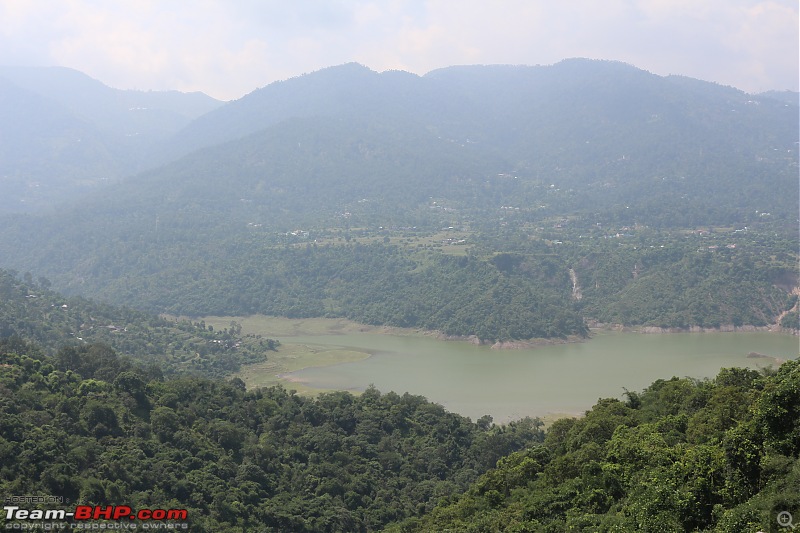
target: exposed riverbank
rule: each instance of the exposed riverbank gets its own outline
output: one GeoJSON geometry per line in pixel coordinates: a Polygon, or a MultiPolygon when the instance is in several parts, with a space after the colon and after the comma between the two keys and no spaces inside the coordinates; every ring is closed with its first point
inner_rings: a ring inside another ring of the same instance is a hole
{"type": "Polygon", "coordinates": [[[438,340],[464,342],[478,346],[487,346],[495,350],[518,349],[529,349],[538,347],[586,341],[588,338],[573,336],[565,338],[541,338],[503,341],[483,340],[474,335],[468,336],[448,335],[440,331],[388,326],[376,326],[363,324],[340,318],[308,318],[296,319],[258,315],[252,315],[243,317],[226,316],[220,317],[212,316],[202,317],[206,324],[212,325],[216,330],[228,327],[233,320],[242,326],[242,331],[248,334],[256,334],[279,339],[282,343],[291,342],[291,337],[315,335],[343,335],[353,333],[375,333],[379,334],[428,337],[438,340]]]}
{"type": "MultiPolygon", "coordinates": [[[[521,340],[498,341],[481,339],[475,335],[467,336],[448,335],[440,331],[388,326],[376,326],[364,324],[341,318],[305,318],[297,319],[259,315],[252,315],[240,317],[231,316],[215,317],[202,317],[205,322],[219,329],[228,327],[232,321],[239,323],[245,333],[280,339],[282,343],[291,343],[290,337],[317,335],[343,335],[353,333],[375,333],[393,335],[430,337],[439,340],[464,342],[477,346],[487,346],[494,350],[526,350],[534,348],[589,341],[591,337],[572,336],[565,338],[540,338],[521,340]]],[[[800,331],[783,328],[778,325],[764,326],[745,325],[741,326],[725,325],[715,328],[693,326],[686,328],[665,328],[653,326],[629,326],[588,321],[588,326],[593,334],[610,331],[629,333],[656,334],[677,333],[765,332],[799,336],[800,331]]]]}
{"type": "Polygon", "coordinates": [[[682,328],[669,327],[669,328],[653,326],[628,326],[621,324],[610,324],[593,321],[589,322],[590,330],[599,331],[613,331],[629,333],[656,334],[679,333],[748,333],[761,332],[800,336],[800,330],[784,328],[776,324],[765,326],[744,325],[740,326],[731,325],[722,325],[718,327],[709,327],[693,326],[682,328]]]}
{"type": "Polygon", "coordinates": [[[438,340],[466,342],[473,345],[480,346],[488,346],[494,350],[521,349],[530,349],[545,346],[550,346],[569,343],[582,342],[588,340],[588,337],[571,336],[566,338],[539,338],[523,340],[495,341],[482,340],[476,336],[459,336],[447,335],[436,331],[431,332],[421,332],[422,335],[431,336],[438,340]]]}

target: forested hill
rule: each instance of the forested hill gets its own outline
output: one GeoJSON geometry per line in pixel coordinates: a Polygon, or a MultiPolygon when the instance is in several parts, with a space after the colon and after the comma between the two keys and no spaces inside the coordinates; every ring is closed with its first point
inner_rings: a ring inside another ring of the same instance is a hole
{"type": "Polygon", "coordinates": [[[374,72],[354,62],[268,85],[202,116],[182,130],[164,149],[179,154],[240,138],[293,118],[323,117],[342,118],[364,117],[374,121],[412,121],[450,140],[486,144],[510,156],[531,162],[555,146],[571,157],[574,149],[585,155],[612,147],[611,157],[634,156],[637,145],[674,153],[680,148],[700,142],[709,134],[740,142],[754,134],[765,142],[780,142],[797,130],[794,112],[797,102],[752,96],[736,89],[678,76],[661,77],[623,63],[572,58],[550,66],[514,66],[500,65],[449,67],[420,76],[398,71],[374,72]],[[673,140],[660,148],[650,143],[655,135],[674,135],[673,140]],[[587,151],[586,140],[598,144],[587,151]]]}
{"type": "Polygon", "coordinates": [[[622,63],[571,59],[550,67],[452,67],[420,77],[396,72],[379,74],[351,63],[265,87],[197,119],[163,148],[175,157],[194,147],[206,147],[45,215],[1,219],[0,252],[4,266],[48,277],[59,290],[146,309],[195,315],[264,313],[292,316],[344,316],[364,322],[435,329],[454,335],[476,335],[487,341],[587,334],[584,319],[669,327],[766,326],[797,315],[791,292],[797,285],[798,130],[796,105],[688,78],[656,76],[622,63]]]}
{"type": "MultiPolygon", "coordinates": [[[[266,87],[198,118],[174,138],[184,149],[160,141],[170,160],[196,147],[205,149],[108,190],[102,197],[80,201],[79,208],[93,214],[113,202],[116,214],[145,210],[165,216],[178,210],[189,216],[198,208],[232,215],[234,224],[291,216],[287,225],[315,223],[321,208],[329,225],[337,214],[364,210],[355,203],[368,199],[373,211],[390,209],[402,214],[387,222],[412,226],[429,199],[448,201],[452,208],[498,209],[505,205],[543,208],[542,215],[613,214],[627,223],[680,227],[702,224],[747,224],[764,212],[791,225],[796,220],[798,107],[770,98],[759,99],[731,88],[681,77],[659,77],[624,64],[604,61],[572,60],[548,67],[457,67],[435,71],[422,78],[402,73],[376,73],[354,64],[335,67],[266,87]]],[[[381,225],[388,220],[374,216],[357,222],[381,225]]]]}
{"type": "Polygon", "coordinates": [[[555,421],[544,436],[539,420],[526,419],[506,426],[493,426],[488,416],[474,423],[412,394],[384,393],[371,388],[358,397],[342,391],[305,399],[278,387],[245,391],[242,381],[221,382],[201,378],[155,379],[117,362],[109,349],[101,367],[96,359],[52,354],[32,346],[0,338],[0,489],[6,494],[59,497],[74,505],[128,505],[135,509],[187,509],[190,531],[202,533],[276,532],[465,531],[639,531],[644,532],[713,531],[717,532],[774,531],[778,513],[798,508],[800,371],[795,360],[765,374],[745,369],[723,369],[714,380],[660,379],[642,392],[627,392],[627,400],[602,399],[582,418],[555,421]]]}
{"type": "MultiPolygon", "coordinates": [[[[536,182],[568,191],[569,203],[555,206],[555,211],[626,209],[627,222],[680,226],[687,222],[696,223],[743,221],[744,212],[766,211],[794,222],[798,143],[797,102],[750,95],[729,87],[678,76],[661,77],[619,62],[573,59],[550,66],[476,66],[439,69],[421,77],[401,72],[377,73],[357,64],[338,66],[269,85],[197,119],[161,148],[169,158],[266,130],[291,134],[296,120],[303,119],[304,128],[314,130],[318,119],[337,119],[352,125],[358,134],[372,126],[386,127],[436,147],[444,141],[460,148],[464,158],[494,161],[490,173],[479,167],[460,181],[460,188],[481,199],[474,187],[499,174],[517,176],[524,185],[536,182]]],[[[513,199],[525,204],[551,204],[550,198],[517,189],[502,197],[494,190],[492,200],[500,205],[513,199]]],[[[329,192],[348,185],[346,172],[322,190],[329,192]]],[[[402,173],[391,179],[402,188],[402,173]]],[[[449,191],[440,191],[438,195],[450,200],[449,191]]],[[[419,162],[430,163],[431,159],[423,154],[419,162]]],[[[441,177],[430,186],[441,188],[441,177]]],[[[415,205],[399,204],[408,210],[415,205]]]]}
{"type": "Polygon", "coordinates": [[[175,91],[141,91],[113,89],[75,70],[57,67],[0,67],[0,212],[25,212],[40,211],[66,199],[72,199],[144,168],[154,145],[167,139],[194,119],[218,106],[222,103],[201,93],[182,93],[175,91]]]}
{"type": "Polygon", "coordinates": [[[800,104],[800,93],[793,91],[786,90],[782,91],[776,91],[774,90],[761,93],[757,96],[762,97],[771,98],[782,102],[786,104],[795,105],[800,104]]]}
{"type": "Polygon", "coordinates": [[[631,531],[651,533],[688,531],[731,532],[779,531],[778,513],[795,511],[800,503],[796,489],[800,476],[800,411],[800,366],[791,360],[766,377],[745,369],[723,369],[714,380],[699,382],[688,379],[657,380],[642,393],[629,392],[627,401],[600,400],[582,419],[563,419],[550,426],[544,444],[500,459],[496,469],[485,474],[463,495],[443,501],[432,513],[389,531],[458,531],[463,533],[493,531],[631,531]]]}
{"type": "MultiPolygon", "coordinates": [[[[502,456],[542,442],[541,421],[526,419],[502,427],[492,426],[490,416],[474,423],[416,395],[384,393],[371,388],[358,397],[345,392],[324,394],[316,398],[304,398],[278,387],[246,391],[240,379],[229,382],[200,378],[152,379],[117,362],[109,349],[101,367],[92,358],[72,358],[0,339],[0,491],[12,495],[38,495],[63,498],[69,511],[76,505],[127,505],[135,509],[187,509],[188,530],[197,533],[286,532],[303,533],[380,531],[388,524],[430,511],[441,497],[458,494],[502,456]]],[[[100,521],[83,524],[98,529],[100,521]]]]}
{"type": "MultiPolygon", "coordinates": [[[[82,365],[97,365],[96,369],[116,366],[116,351],[131,364],[153,371],[157,374],[219,376],[227,375],[238,370],[241,364],[261,361],[280,344],[276,340],[241,334],[241,326],[235,323],[221,331],[216,331],[202,323],[193,323],[187,320],[173,321],[127,308],[108,305],[78,297],[66,298],[50,289],[50,282],[44,278],[34,281],[29,274],[20,280],[14,272],[0,270],[0,339],[17,339],[13,342],[30,343],[52,353],[82,361],[82,365]]],[[[73,364],[74,370],[79,371],[82,366],[73,364]]]]}

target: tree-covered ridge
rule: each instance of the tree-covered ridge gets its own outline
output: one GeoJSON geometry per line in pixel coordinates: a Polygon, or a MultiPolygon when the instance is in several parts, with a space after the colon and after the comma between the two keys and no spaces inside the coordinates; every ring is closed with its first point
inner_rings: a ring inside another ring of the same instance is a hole
{"type": "Polygon", "coordinates": [[[449,335],[475,335],[487,342],[588,334],[584,321],[672,328],[703,327],[710,328],[779,325],[796,330],[797,255],[789,238],[775,237],[769,226],[751,227],[747,230],[660,232],[640,227],[598,226],[573,221],[549,224],[545,230],[530,229],[530,222],[507,216],[503,227],[482,229],[481,240],[460,255],[441,253],[455,247],[422,239],[412,231],[395,245],[395,231],[350,231],[356,237],[323,237],[323,232],[306,236],[270,237],[257,233],[219,245],[211,240],[202,248],[175,242],[168,251],[151,242],[128,248],[137,250],[137,268],[150,273],[139,278],[122,255],[109,245],[101,259],[106,265],[85,282],[99,298],[123,302],[134,307],[180,315],[237,315],[260,314],[294,317],[344,317],[363,323],[438,330],[449,335]],[[178,267],[165,267],[169,255],[183,258],[178,267]]]}
{"type": "Polygon", "coordinates": [[[542,441],[539,421],[528,419],[497,428],[486,417],[475,424],[417,396],[383,393],[371,388],[357,398],[348,393],[325,394],[311,400],[279,388],[245,391],[242,381],[226,382],[187,377],[158,381],[116,359],[113,351],[99,345],[63,349],[51,356],[37,354],[40,350],[13,340],[0,341],[0,489],[5,494],[63,496],[71,504],[127,505],[136,508],[188,508],[191,531],[221,533],[251,531],[334,532],[376,531],[393,522],[424,514],[443,496],[458,494],[502,456],[542,441]]]}
{"type": "Polygon", "coordinates": [[[59,290],[155,312],[196,316],[259,313],[293,316],[336,316],[367,322],[425,328],[495,340],[584,334],[583,320],[667,327],[796,324],[785,298],[797,284],[797,106],[686,78],[656,76],[620,63],[569,60],[549,68],[479,67],[446,69],[422,78],[405,74],[377,74],[356,65],[330,69],[269,87],[211,113],[184,132],[183,140],[204,148],[47,215],[1,219],[0,252],[8,267],[49,277],[59,290]],[[524,260],[504,263],[509,254],[523,255],[524,260]]]}
{"type": "Polygon", "coordinates": [[[620,212],[578,216],[555,216],[538,220],[523,209],[505,209],[501,221],[487,221],[472,229],[481,233],[467,253],[479,257],[487,257],[509,276],[530,279],[532,272],[559,272],[562,285],[571,285],[569,304],[589,322],[671,328],[727,328],[749,326],[765,327],[778,325],[789,330],[798,330],[797,312],[798,274],[797,238],[764,212],[759,222],[743,226],[692,226],[688,228],[659,229],[630,222],[624,209],[620,212]]]}
{"type": "Polygon", "coordinates": [[[585,336],[588,332],[580,316],[568,301],[569,285],[566,269],[551,275],[543,273],[525,278],[508,276],[491,263],[479,258],[453,257],[431,252],[416,252],[405,247],[380,243],[364,245],[357,243],[334,245],[266,246],[254,239],[230,244],[239,251],[231,257],[227,250],[213,247],[191,261],[185,260],[180,269],[155,270],[141,285],[132,285],[125,279],[107,282],[98,297],[111,299],[120,295],[133,306],[152,310],[163,309],[178,315],[237,315],[260,314],[293,317],[345,317],[361,323],[438,330],[449,335],[476,335],[487,341],[547,337],[585,336]]]}
{"type": "Polygon", "coordinates": [[[714,380],[702,381],[675,378],[656,381],[642,393],[628,392],[626,402],[609,399],[601,400],[581,419],[561,419],[549,428],[544,444],[507,456],[499,461],[497,467],[484,475],[464,494],[444,502],[428,515],[395,530],[399,531],[443,531],[476,532],[501,531],[629,531],[652,532],[708,531],[731,532],[778,530],[776,519],[780,511],[796,512],[800,504],[796,489],[800,476],[800,363],[791,360],[766,376],[750,370],[724,368],[714,380]]]}
{"type": "Polygon", "coordinates": [[[672,328],[704,327],[711,328],[778,325],[797,330],[797,256],[791,238],[777,236],[766,223],[744,230],[659,232],[642,226],[596,225],[581,221],[548,221],[544,228],[534,228],[523,215],[505,215],[504,226],[486,227],[467,237],[476,244],[458,254],[441,253],[457,247],[426,238],[420,231],[352,230],[347,234],[318,231],[307,235],[268,235],[258,232],[218,242],[212,239],[198,245],[175,240],[167,247],[152,241],[112,243],[104,247],[82,286],[96,297],[151,311],[190,316],[261,314],[292,317],[344,317],[363,323],[437,330],[449,335],[472,336],[488,341],[587,335],[586,321],[672,328]],[[131,252],[138,257],[135,266],[127,260],[131,252]]]}
{"type": "Polygon", "coordinates": [[[688,160],[703,156],[699,147],[714,146],[717,154],[726,152],[725,144],[773,149],[768,145],[788,134],[790,144],[779,143],[784,150],[791,149],[796,135],[796,100],[784,108],[784,102],[753,96],[728,87],[677,76],[661,77],[619,62],[572,59],[549,66],[462,66],[439,69],[421,77],[402,72],[377,73],[355,63],[333,67],[289,80],[273,83],[198,119],[174,138],[171,149],[182,155],[198,149],[229,142],[297,118],[326,117],[418,124],[456,145],[480,146],[551,175],[569,179],[573,163],[585,163],[601,155],[600,162],[609,164],[626,155],[628,161],[657,161],[663,168],[678,168],[688,160]]]}
{"type": "Polygon", "coordinates": [[[54,352],[63,346],[80,347],[103,342],[142,367],[156,367],[165,374],[184,373],[212,376],[221,376],[237,371],[241,364],[262,361],[280,344],[276,340],[241,334],[241,326],[235,323],[221,331],[214,331],[203,323],[195,323],[185,320],[169,320],[125,307],[118,307],[78,297],[66,298],[51,290],[49,281],[41,277],[36,283],[28,273],[21,280],[11,271],[0,270],[0,339],[15,336],[54,352]]]}

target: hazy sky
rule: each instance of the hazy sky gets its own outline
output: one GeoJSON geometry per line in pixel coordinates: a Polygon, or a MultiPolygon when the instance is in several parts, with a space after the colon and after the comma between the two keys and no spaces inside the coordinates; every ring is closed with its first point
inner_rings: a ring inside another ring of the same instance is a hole
{"type": "Polygon", "coordinates": [[[798,0],[328,0],[0,0],[0,65],[60,65],[74,68],[117,88],[199,90],[221,99],[234,99],[274,81],[354,60],[378,71],[400,69],[422,74],[443,66],[459,64],[551,64],[567,57],[584,57],[621,60],[657,74],[680,74],[733,86],[749,92],[777,89],[798,90],[798,0]]]}

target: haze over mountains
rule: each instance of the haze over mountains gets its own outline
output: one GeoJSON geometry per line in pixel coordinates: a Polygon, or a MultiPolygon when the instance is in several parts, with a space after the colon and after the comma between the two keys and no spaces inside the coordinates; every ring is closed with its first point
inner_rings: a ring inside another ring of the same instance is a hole
{"type": "Polygon", "coordinates": [[[32,211],[77,196],[90,190],[96,185],[115,181],[141,169],[154,145],[170,137],[192,120],[223,104],[201,93],[157,92],[112,89],[78,71],[67,68],[0,67],[0,183],[3,187],[0,211],[32,211]]]}
{"type": "Polygon", "coordinates": [[[203,96],[115,91],[72,71],[47,72],[67,81],[53,94],[41,71],[3,70],[3,138],[11,139],[1,155],[5,211],[30,210],[87,190],[76,186],[126,178],[40,216],[7,216],[0,243],[4,266],[51,277],[56,287],[156,311],[348,316],[362,321],[428,328],[498,339],[583,333],[582,317],[674,326],[729,324],[771,324],[787,307],[782,295],[797,283],[786,244],[796,238],[798,205],[798,106],[783,94],[749,95],[732,88],[677,76],[660,77],[623,63],[572,59],[547,67],[481,66],[443,68],[423,76],[400,72],[377,73],[350,63],[270,85],[225,105],[203,96]],[[769,267],[743,281],[722,271],[743,257],[712,257],[704,275],[688,253],[721,244],[769,267]],[[643,251],[700,228],[724,230],[727,241],[698,243],[683,240],[671,259],[644,257],[643,251]],[[623,291],[637,291],[642,302],[657,299],[653,282],[675,280],[672,303],[660,309],[620,309],[623,291]],[[688,269],[702,281],[712,272],[725,287],[721,308],[687,310],[720,288],[679,286],[688,269]],[[626,238],[624,276],[615,268],[601,266],[611,256],[600,239],[626,238]],[[462,240],[469,268],[434,251],[462,240]],[[449,310],[414,290],[449,287],[438,299],[459,302],[449,310]],[[737,241],[746,227],[769,234],[776,242],[737,241]],[[505,328],[506,314],[523,314],[534,327],[505,328]],[[346,261],[345,255],[358,256],[372,271],[346,261]],[[586,298],[576,299],[570,269],[586,298]],[[482,323],[480,317],[495,316],[493,327],[482,323]],[[746,312],[735,302],[754,301],[746,312]],[[496,254],[518,254],[496,261],[496,254]]]}
{"type": "MultiPolygon", "coordinates": [[[[747,142],[757,158],[775,149],[790,150],[795,146],[780,146],[797,129],[789,98],[797,99],[796,93],[767,93],[758,100],[735,89],[675,76],[660,77],[621,63],[607,61],[569,60],[545,67],[481,66],[444,68],[421,77],[396,70],[379,74],[357,64],[342,65],[270,85],[226,105],[200,93],[124,91],[110,88],[72,69],[0,67],[4,93],[0,110],[5,116],[2,164],[5,182],[25,180],[38,194],[69,176],[82,184],[93,179],[112,180],[177,158],[198,149],[225,143],[297,118],[324,117],[380,123],[399,122],[405,127],[415,126],[450,142],[478,144],[482,154],[495,152],[513,165],[523,164],[545,170],[566,160],[581,159],[597,163],[597,156],[642,160],[637,150],[659,150],[661,159],[686,158],[686,146],[723,143],[726,139],[710,137],[732,132],[737,143],[747,142]],[[752,134],[761,137],[755,146],[752,134]]],[[[11,192],[1,208],[28,211],[30,205],[13,205],[11,192]]]]}

